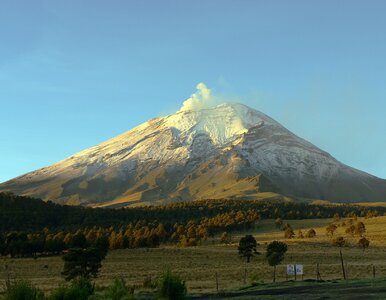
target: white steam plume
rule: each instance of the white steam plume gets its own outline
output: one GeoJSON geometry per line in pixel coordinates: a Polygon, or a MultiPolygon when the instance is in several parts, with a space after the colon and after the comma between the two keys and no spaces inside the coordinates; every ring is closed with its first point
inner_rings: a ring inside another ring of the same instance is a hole
{"type": "Polygon", "coordinates": [[[197,90],[193,95],[192,93],[191,97],[184,101],[180,111],[187,111],[192,110],[194,111],[202,109],[209,108],[213,107],[216,103],[215,98],[212,94],[210,89],[203,83],[200,83],[196,85],[197,90]]]}

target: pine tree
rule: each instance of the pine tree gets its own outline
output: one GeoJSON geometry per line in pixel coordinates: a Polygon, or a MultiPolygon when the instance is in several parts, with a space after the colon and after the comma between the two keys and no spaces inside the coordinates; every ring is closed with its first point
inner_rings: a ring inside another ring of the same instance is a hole
{"type": "Polygon", "coordinates": [[[67,253],[63,256],[64,264],[64,268],[62,274],[67,281],[77,278],[85,278],[96,277],[101,267],[101,262],[104,258],[102,251],[97,248],[93,247],[85,249],[79,248],[73,248],[69,249],[67,253]]]}
{"type": "Polygon", "coordinates": [[[277,241],[273,241],[267,246],[266,255],[267,260],[269,265],[274,267],[273,278],[273,282],[277,281],[276,280],[276,266],[281,263],[284,258],[285,253],[286,253],[288,248],[286,244],[282,242],[277,241]]]}
{"type": "Polygon", "coordinates": [[[251,235],[246,235],[246,236],[240,239],[239,243],[238,250],[240,257],[246,258],[246,262],[249,263],[251,258],[256,254],[260,254],[256,251],[257,244],[255,238],[251,235]]]}

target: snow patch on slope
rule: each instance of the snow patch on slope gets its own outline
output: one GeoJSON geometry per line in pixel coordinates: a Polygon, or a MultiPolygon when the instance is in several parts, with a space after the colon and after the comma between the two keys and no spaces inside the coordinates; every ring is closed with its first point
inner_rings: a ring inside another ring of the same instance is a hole
{"type": "Polygon", "coordinates": [[[240,135],[247,132],[251,128],[261,123],[274,124],[278,125],[277,123],[265,115],[259,112],[237,103],[225,103],[212,108],[207,109],[184,111],[180,111],[165,118],[165,126],[177,129],[181,134],[189,135],[190,139],[199,133],[207,134],[211,139],[213,143],[218,146],[226,144],[232,141],[240,135]]]}

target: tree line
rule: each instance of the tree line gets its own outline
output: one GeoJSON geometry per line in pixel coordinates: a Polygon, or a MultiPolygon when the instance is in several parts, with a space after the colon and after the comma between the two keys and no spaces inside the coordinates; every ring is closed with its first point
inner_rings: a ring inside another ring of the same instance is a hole
{"type": "Polygon", "coordinates": [[[238,211],[219,214],[212,218],[205,217],[198,222],[191,220],[184,222],[171,224],[169,223],[164,224],[157,221],[149,222],[142,220],[119,227],[111,226],[107,228],[93,226],[70,231],[56,229],[52,230],[45,228],[39,231],[15,231],[0,233],[0,255],[9,255],[13,257],[20,257],[44,255],[55,255],[67,250],[74,248],[79,248],[83,249],[91,246],[99,241],[104,240],[110,250],[129,248],[158,247],[161,244],[176,244],[182,247],[195,246],[213,236],[226,230],[231,232],[237,230],[248,230],[256,226],[260,218],[256,212],[252,211],[243,212],[238,211]]]}
{"type": "Polygon", "coordinates": [[[205,219],[209,222],[218,222],[226,225],[239,212],[243,213],[252,212],[257,214],[264,219],[273,219],[280,218],[289,220],[296,219],[333,218],[337,214],[342,217],[349,217],[353,215],[360,217],[368,215],[382,215],[386,213],[386,207],[367,207],[347,204],[329,205],[322,205],[276,200],[263,201],[255,200],[203,200],[172,203],[160,206],[149,206],[114,209],[90,208],[78,206],[59,205],[50,201],[46,202],[31,197],[17,196],[11,193],[0,193],[0,232],[13,231],[27,231],[48,229],[74,230],[95,226],[105,228],[111,227],[118,228],[130,223],[134,224],[138,222],[150,223],[155,222],[172,225],[189,221],[200,222],[205,219]]]}
{"type": "MultiPolygon", "coordinates": [[[[370,208],[352,205],[316,205],[294,202],[274,201],[206,200],[190,202],[171,203],[166,205],[116,209],[86,208],[85,207],[60,205],[28,197],[17,196],[10,193],[0,193],[0,254],[15,256],[31,256],[49,254],[56,254],[75,247],[85,247],[91,245],[100,239],[104,239],[107,243],[109,249],[153,247],[166,243],[178,245],[182,247],[194,246],[217,234],[249,230],[256,226],[261,218],[268,219],[276,219],[278,227],[281,219],[330,218],[336,216],[363,216],[385,214],[386,208],[370,208]]],[[[228,236],[223,236],[225,242],[228,236]]]]}

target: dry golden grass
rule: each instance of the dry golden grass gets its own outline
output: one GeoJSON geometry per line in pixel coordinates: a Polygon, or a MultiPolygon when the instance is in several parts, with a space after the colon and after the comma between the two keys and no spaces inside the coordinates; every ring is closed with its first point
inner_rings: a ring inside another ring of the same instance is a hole
{"type": "Polygon", "coordinates": [[[359,205],[367,207],[386,207],[386,203],[384,202],[362,202],[360,203],[356,203],[354,204],[359,205]]]}
{"type": "MultiPolygon", "coordinates": [[[[237,248],[238,239],[246,232],[233,235],[233,245],[220,245],[217,239],[208,241],[201,246],[189,248],[179,248],[172,246],[165,246],[154,249],[132,249],[112,251],[103,263],[102,271],[96,282],[98,286],[106,286],[116,277],[120,276],[126,279],[129,284],[140,286],[146,277],[150,276],[154,279],[165,271],[170,270],[180,274],[186,280],[190,292],[206,292],[215,290],[215,273],[218,274],[219,286],[220,290],[228,290],[244,286],[244,273],[247,268],[247,285],[251,275],[255,273],[263,282],[271,282],[272,268],[268,266],[264,257],[265,247],[267,243],[273,240],[283,240],[283,232],[275,228],[273,220],[264,220],[252,233],[260,244],[257,250],[263,253],[247,265],[238,257],[237,248]]],[[[342,277],[339,256],[339,250],[331,245],[331,238],[326,236],[325,227],[333,220],[320,219],[316,220],[306,220],[288,221],[297,233],[297,229],[302,229],[304,234],[308,228],[315,228],[317,236],[311,239],[298,239],[284,240],[289,246],[284,262],[278,267],[278,281],[286,280],[285,269],[286,263],[294,263],[303,264],[305,273],[304,279],[316,279],[316,264],[319,263],[322,279],[334,279],[342,277]]],[[[335,235],[341,235],[348,239],[350,246],[342,248],[350,279],[372,277],[372,264],[376,265],[376,277],[386,277],[386,217],[379,217],[370,219],[361,219],[365,224],[367,229],[366,236],[371,242],[369,249],[364,252],[356,246],[359,237],[348,237],[345,233],[345,227],[339,227],[335,235]]],[[[45,290],[50,290],[65,282],[60,275],[63,264],[60,257],[47,257],[35,259],[22,259],[0,258],[0,281],[5,280],[9,273],[12,278],[26,278],[45,290]]]]}

